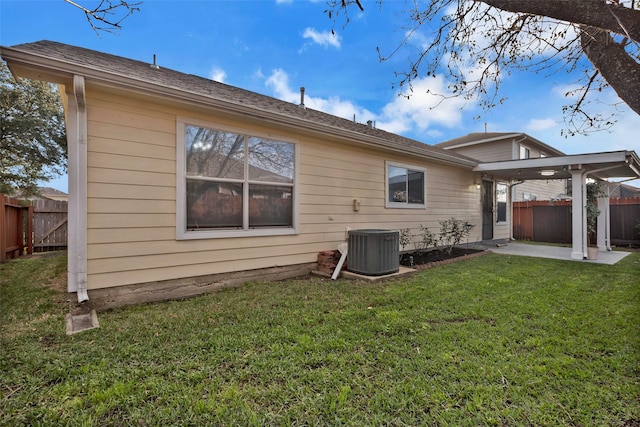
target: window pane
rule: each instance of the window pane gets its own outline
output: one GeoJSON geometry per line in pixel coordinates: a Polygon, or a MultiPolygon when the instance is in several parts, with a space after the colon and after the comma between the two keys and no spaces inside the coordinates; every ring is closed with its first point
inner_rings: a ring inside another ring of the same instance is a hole
{"type": "Polygon", "coordinates": [[[244,179],[244,137],[234,133],[187,125],[185,138],[186,150],[186,172],[188,176],[198,176],[235,179],[244,179]]]}
{"type": "Polygon", "coordinates": [[[409,198],[408,203],[423,204],[424,202],[424,173],[419,171],[414,171],[408,170],[408,196],[409,198]]]}
{"type": "Polygon", "coordinates": [[[191,230],[221,228],[242,228],[242,184],[187,180],[187,229],[191,230]]]}
{"type": "Polygon", "coordinates": [[[285,187],[262,185],[250,185],[249,190],[249,227],[289,226],[292,226],[292,187],[285,187]]]}
{"type": "Polygon", "coordinates": [[[249,180],[260,181],[289,183],[293,183],[294,167],[294,146],[293,144],[256,137],[249,137],[248,146],[249,180]]]}
{"type": "Polygon", "coordinates": [[[507,195],[508,189],[507,185],[502,183],[498,183],[496,187],[497,212],[496,222],[507,222],[507,195]]]}
{"type": "Polygon", "coordinates": [[[388,166],[388,192],[389,202],[402,203],[406,203],[408,199],[407,190],[407,169],[394,166],[388,166]]]}

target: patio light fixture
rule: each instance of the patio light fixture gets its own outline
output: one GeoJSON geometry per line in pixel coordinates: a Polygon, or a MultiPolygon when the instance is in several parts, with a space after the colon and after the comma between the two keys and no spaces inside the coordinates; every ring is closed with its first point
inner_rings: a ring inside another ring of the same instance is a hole
{"type": "Polygon", "coordinates": [[[540,173],[543,176],[554,176],[555,174],[555,170],[541,170],[540,173]]]}

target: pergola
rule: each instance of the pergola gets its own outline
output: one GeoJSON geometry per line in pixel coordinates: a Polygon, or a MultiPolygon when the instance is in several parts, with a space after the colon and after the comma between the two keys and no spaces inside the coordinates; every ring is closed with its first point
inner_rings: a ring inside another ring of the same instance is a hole
{"type": "MultiPolygon", "coordinates": [[[[477,165],[473,170],[485,176],[492,176],[496,178],[514,181],[560,179],[572,179],[572,259],[584,259],[587,255],[586,187],[587,178],[598,180],[607,180],[611,178],[622,179],[640,179],[640,159],[634,151],[616,151],[609,152],[584,154],[482,163],[477,165]]],[[[608,196],[598,198],[598,208],[600,212],[597,225],[597,245],[600,251],[611,250],[610,243],[610,215],[609,200],[608,196]]]]}

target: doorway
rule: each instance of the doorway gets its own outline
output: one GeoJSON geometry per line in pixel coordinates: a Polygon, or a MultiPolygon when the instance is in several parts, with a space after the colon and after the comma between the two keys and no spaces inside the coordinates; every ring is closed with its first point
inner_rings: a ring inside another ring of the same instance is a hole
{"type": "Polygon", "coordinates": [[[482,204],[483,204],[482,227],[482,240],[493,240],[493,227],[494,205],[494,185],[492,181],[483,181],[482,204]]]}

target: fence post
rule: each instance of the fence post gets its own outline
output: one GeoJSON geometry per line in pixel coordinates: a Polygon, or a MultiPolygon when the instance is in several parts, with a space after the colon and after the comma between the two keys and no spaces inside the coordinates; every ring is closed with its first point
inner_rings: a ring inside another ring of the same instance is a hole
{"type": "Polygon", "coordinates": [[[7,229],[6,218],[6,213],[5,200],[6,196],[0,192],[0,263],[6,261],[6,247],[7,243],[6,241],[7,237],[6,233],[7,229]]]}
{"type": "Polygon", "coordinates": [[[26,231],[26,240],[27,254],[31,255],[33,252],[34,236],[33,232],[34,210],[33,205],[28,206],[28,211],[27,215],[28,217],[26,231]]]}

